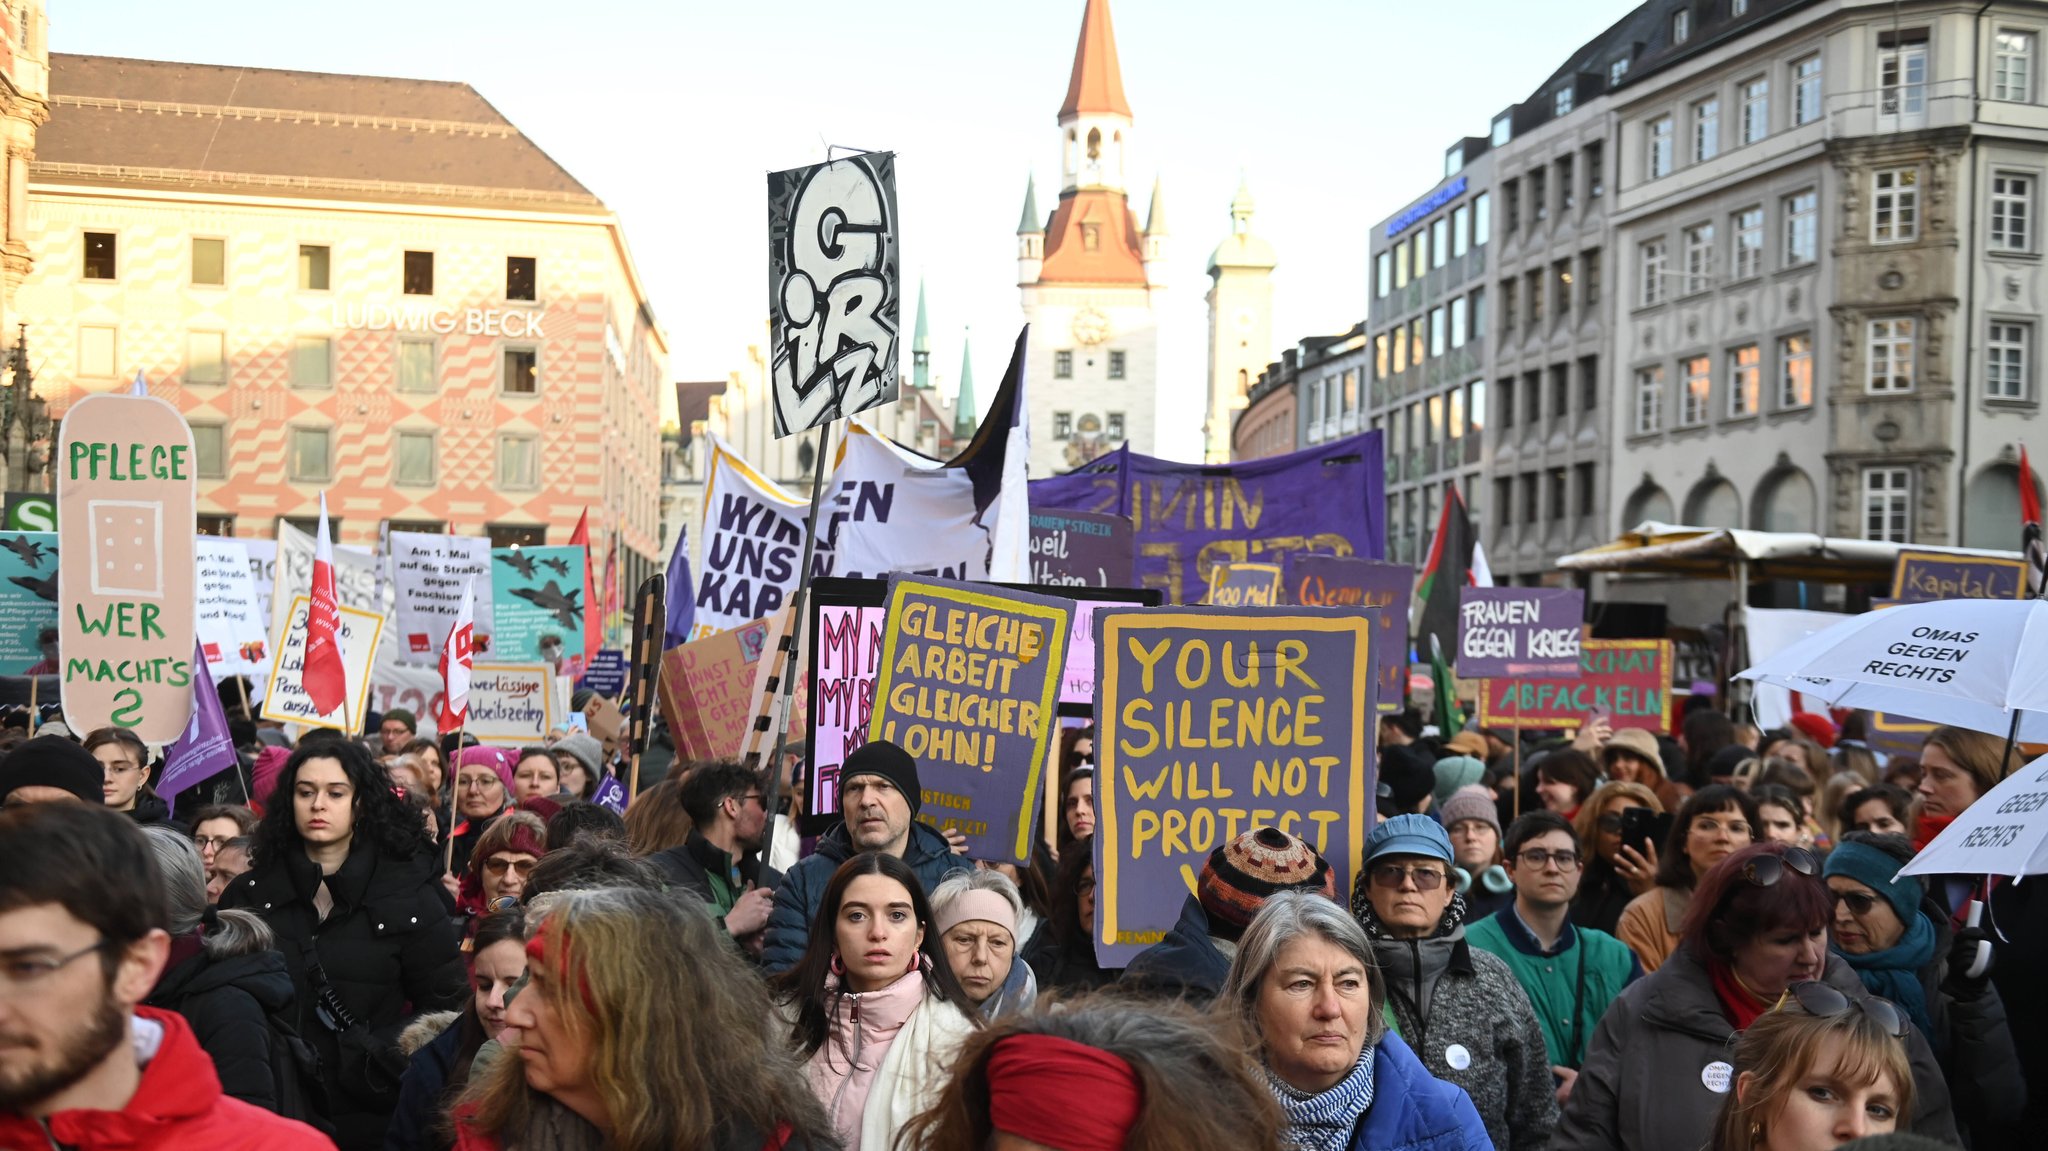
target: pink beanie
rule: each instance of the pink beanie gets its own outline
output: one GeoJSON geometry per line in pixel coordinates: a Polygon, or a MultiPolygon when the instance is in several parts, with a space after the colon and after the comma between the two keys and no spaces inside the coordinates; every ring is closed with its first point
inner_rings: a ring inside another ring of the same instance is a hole
{"type": "Polygon", "coordinates": [[[506,748],[484,745],[478,745],[461,749],[457,759],[457,773],[464,767],[478,765],[490,767],[503,783],[508,803],[514,792],[513,769],[514,753],[506,748]]]}

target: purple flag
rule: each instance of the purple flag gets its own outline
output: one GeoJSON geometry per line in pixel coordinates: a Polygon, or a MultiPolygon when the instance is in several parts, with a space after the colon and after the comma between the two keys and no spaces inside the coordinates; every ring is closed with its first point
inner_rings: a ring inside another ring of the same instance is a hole
{"type": "Polygon", "coordinates": [[[606,776],[593,794],[591,802],[607,808],[623,816],[627,805],[627,793],[624,783],[616,776],[606,776]]]}
{"type": "Polygon", "coordinates": [[[690,572],[688,532],[686,524],[681,530],[666,573],[667,607],[662,647],[664,651],[691,641],[695,620],[695,586],[690,572]]]}
{"type": "Polygon", "coordinates": [[[225,771],[239,767],[239,760],[217,692],[212,685],[203,648],[195,644],[192,717],[182,734],[165,749],[165,767],[156,788],[159,795],[169,797],[225,771]]]}

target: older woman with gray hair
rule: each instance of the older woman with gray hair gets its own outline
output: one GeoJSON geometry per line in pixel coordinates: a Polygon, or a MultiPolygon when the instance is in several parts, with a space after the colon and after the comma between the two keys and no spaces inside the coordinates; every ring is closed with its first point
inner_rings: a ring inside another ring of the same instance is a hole
{"type": "Polygon", "coordinates": [[[1344,909],[1321,895],[1286,891],[1271,897],[1246,931],[1212,1011],[1235,1021],[1254,1039],[1269,1085],[1289,1118],[1289,1138],[1304,1151],[1358,1151],[1394,1147],[1427,1146],[1445,1151],[1492,1151],[1486,1127],[1464,1090],[1433,1077],[1399,1035],[1385,1029],[1386,989],[1364,930],[1344,909]]]}
{"type": "Polygon", "coordinates": [[[1022,944],[1016,928],[1025,910],[1020,892],[1008,877],[997,871],[978,870],[952,873],[932,891],[931,902],[941,949],[979,1019],[986,1021],[1030,1010],[1038,991],[1033,971],[1018,958],[1022,944]]]}

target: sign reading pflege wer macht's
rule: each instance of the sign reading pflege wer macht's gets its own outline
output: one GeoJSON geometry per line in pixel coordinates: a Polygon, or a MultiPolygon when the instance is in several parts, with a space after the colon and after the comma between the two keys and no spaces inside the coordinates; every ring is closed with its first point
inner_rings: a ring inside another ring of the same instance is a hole
{"type": "Polygon", "coordinates": [[[1673,644],[1663,639],[1587,640],[1580,645],[1578,678],[1500,678],[1484,680],[1478,717],[1482,725],[1542,728],[1576,728],[1591,717],[1605,716],[1614,729],[1637,728],[1668,731],[1672,707],[1671,695],[1673,644]]]}
{"type": "Polygon", "coordinates": [[[280,631],[271,638],[276,661],[259,714],[262,719],[349,732],[360,727],[367,708],[373,662],[386,620],[382,614],[340,605],[338,642],[344,666],[345,697],[341,707],[322,715],[302,687],[307,634],[308,595],[294,596],[280,631]]]}
{"type": "Polygon", "coordinates": [[[1247,830],[1273,825],[1314,845],[1337,872],[1339,899],[1346,896],[1372,822],[1377,718],[1372,700],[1372,619],[1360,610],[1292,608],[1181,608],[1099,610],[1094,617],[1100,687],[1096,703],[1097,800],[1100,810],[1094,844],[1098,893],[1093,927],[1095,954],[1103,968],[1120,968],[1171,930],[1212,849],[1247,830]]]}
{"type": "Polygon", "coordinates": [[[62,699],[67,723],[78,732],[111,725],[129,730],[148,744],[166,744],[178,738],[189,724],[194,676],[196,480],[192,434],[175,406],[148,395],[103,393],[88,396],[73,405],[61,424],[57,485],[62,563],[58,565],[62,699]]]}
{"type": "Polygon", "coordinates": [[[921,822],[961,831],[974,858],[1023,864],[1029,862],[1035,829],[1032,819],[1057,708],[1058,689],[1074,613],[1074,602],[983,585],[894,574],[888,580],[886,625],[868,739],[892,741],[918,761],[922,794],[921,822]]]}
{"type": "Polygon", "coordinates": [[[1584,593],[1575,589],[1461,586],[1456,667],[1461,679],[1507,677],[1575,678],[1579,675],[1584,593]]]}

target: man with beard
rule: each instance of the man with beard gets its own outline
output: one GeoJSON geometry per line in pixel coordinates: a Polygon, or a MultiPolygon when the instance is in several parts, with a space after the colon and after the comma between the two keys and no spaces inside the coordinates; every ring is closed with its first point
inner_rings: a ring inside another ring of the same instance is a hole
{"type": "Polygon", "coordinates": [[[182,1016],[138,1005],[154,987],[171,951],[165,890],[140,829],[125,817],[103,808],[59,802],[0,810],[0,1147],[105,1148],[149,1147],[155,1151],[289,1151],[333,1147],[313,1129],[223,1095],[214,1067],[182,1016]]]}

